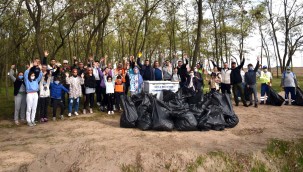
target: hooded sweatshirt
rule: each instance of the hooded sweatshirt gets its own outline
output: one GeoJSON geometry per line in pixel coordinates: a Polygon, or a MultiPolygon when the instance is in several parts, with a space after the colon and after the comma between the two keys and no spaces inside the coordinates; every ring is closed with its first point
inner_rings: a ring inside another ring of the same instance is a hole
{"type": "Polygon", "coordinates": [[[26,87],[26,91],[27,93],[34,92],[38,92],[39,90],[39,83],[42,77],[42,73],[41,70],[38,77],[35,78],[37,79],[31,80],[29,78],[29,71],[31,70],[26,70],[24,74],[24,80],[26,87]]]}

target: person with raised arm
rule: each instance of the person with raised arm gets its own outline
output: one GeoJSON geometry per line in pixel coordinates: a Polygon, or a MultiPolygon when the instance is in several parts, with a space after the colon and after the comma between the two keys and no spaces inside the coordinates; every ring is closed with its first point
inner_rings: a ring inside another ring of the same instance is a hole
{"type": "Polygon", "coordinates": [[[41,81],[42,75],[43,75],[41,70],[39,70],[40,72],[38,76],[36,76],[35,72],[31,70],[33,67],[33,66],[37,67],[38,65],[36,61],[33,62],[35,63],[31,63],[28,69],[25,71],[24,76],[24,83],[25,81],[27,95],[26,100],[27,103],[26,118],[28,126],[32,126],[31,127],[36,125],[35,120],[36,113],[38,101],[39,82],[41,81]]]}

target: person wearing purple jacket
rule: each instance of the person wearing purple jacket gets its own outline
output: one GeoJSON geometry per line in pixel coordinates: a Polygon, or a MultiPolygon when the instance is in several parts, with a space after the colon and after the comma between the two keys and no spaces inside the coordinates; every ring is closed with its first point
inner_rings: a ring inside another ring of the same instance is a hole
{"type": "Polygon", "coordinates": [[[100,108],[100,110],[104,112],[105,110],[106,105],[107,107],[107,101],[106,88],[105,81],[108,76],[113,76],[112,71],[113,70],[111,70],[107,67],[106,66],[102,72],[99,67],[99,69],[98,69],[100,76],[100,80],[101,80],[100,84],[101,88],[102,100],[100,108]]]}

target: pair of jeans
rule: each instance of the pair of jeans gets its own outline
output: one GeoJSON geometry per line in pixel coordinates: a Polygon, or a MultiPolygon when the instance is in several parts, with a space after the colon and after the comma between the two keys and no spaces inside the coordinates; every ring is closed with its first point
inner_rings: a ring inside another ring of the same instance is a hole
{"type": "Polygon", "coordinates": [[[26,106],[26,93],[19,93],[14,97],[15,103],[14,120],[17,121],[18,121],[19,117],[19,113],[20,115],[21,120],[25,120],[26,106]]]}
{"type": "Polygon", "coordinates": [[[27,104],[26,119],[28,123],[31,123],[35,121],[36,112],[37,108],[38,100],[38,93],[36,92],[32,93],[27,93],[27,95],[26,100],[27,104]]]}
{"type": "Polygon", "coordinates": [[[228,84],[221,83],[221,91],[223,94],[226,93],[231,94],[231,86],[232,85],[228,84]]]}
{"type": "Polygon", "coordinates": [[[72,110],[74,106],[74,112],[78,112],[79,108],[80,97],[76,98],[69,98],[69,102],[68,111],[70,113],[72,113],[72,110]]]}
{"type": "Polygon", "coordinates": [[[107,103],[107,110],[109,111],[113,111],[113,106],[115,102],[114,101],[114,93],[110,93],[108,94],[107,95],[108,100],[107,103]]]}
{"type": "Polygon", "coordinates": [[[286,102],[290,102],[289,96],[289,92],[291,95],[291,103],[293,103],[295,101],[296,97],[296,88],[294,87],[284,87],[285,93],[285,100],[286,102]]]}
{"type": "Polygon", "coordinates": [[[123,97],[124,93],[122,92],[115,92],[115,94],[116,106],[117,110],[120,110],[121,98],[122,95],[123,97]]]}
{"type": "Polygon", "coordinates": [[[96,80],[96,99],[97,103],[101,103],[101,85],[100,87],[101,80],[96,80]]]}
{"type": "MultiPolygon", "coordinates": [[[[260,101],[263,102],[265,101],[265,93],[268,97],[269,93],[269,85],[265,84],[267,83],[262,83],[261,86],[261,94],[260,101]]],[[[269,99],[270,98],[267,98],[267,102],[269,99]]]]}
{"type": "Polygon", "coordinates": [[[108,101],[108,100],[106,92],[106,88],[102,88],[101,86],[101,93],[102,97],[101,106],[105,107],[107,105],[108,101]]]}
{"type": "Polygon", "coordinates": [[[252,93],[254,97],[254,101],[256,105],[258,101],[257,94],[257,89],[256,84],[253,85],[248,85],[248,90],[249,98],[251,105],[253,102],[252,97],[252,93]]]}
{"type": "Polygon", "coordinates": [[[60,107],[60,115],[63,115],[64,111],[64,105],[62,100],[60,99],[53,99],[53,117],[56,117],[56,112],[58,107],[60,107]]]}
{"type": "Polygon", "coordinates": [[[238,91],[241,95],[240,94],[241,98],[241,100],[245,106],[246,104],[246,103],[244,95],[244,89],[242,83],[237,83],[239,84],[233,84],[233,89],[232,87],[235,102],[238,106],[239,100],[237,95],[238,91]]]}
{"type": "Polygon", "coordinates": [[[89,107],[92,108],[93,108],[94,102],[94,93],[89,93],[91,94],[85,94],[86,97],[84,105],[84,109],[86,109],[89,103],[89,107]]]}
{"type": "Polygon", "coordinates": [[[47,112],[49,101],[49,97],[40,97],[39,101],[40,115],[40,119],[43,118],[47,118],[48,114],[47,116],[47,112]]]}

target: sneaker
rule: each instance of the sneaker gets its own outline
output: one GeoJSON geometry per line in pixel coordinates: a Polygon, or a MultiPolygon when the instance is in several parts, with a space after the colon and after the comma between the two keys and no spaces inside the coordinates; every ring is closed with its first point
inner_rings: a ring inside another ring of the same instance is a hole
{"type": "Polygon", "coordinates": [[[285,105],[289,105],[289,102],[287,101],[283,104],[285,105]]]}
{"type": "Polygon", "coordinates": [[[83,109],[83,114],[86,114],[86,109],[83,109]]]}
{"type": "Polygon", "coordinates": [[[114,114],[114,111],[111,111],[111,114],[114,114]]]}
{"type": "Polygon", "coordinates": [[[56,117],[53,117],[53,121],[56,121],[56,117]]]}
{"type": "Polygon", "coordinates": [[[252,106],[254,104],[252,103],[251,103],[247,106],[252,106]]]}
{"type": "Polygon", "coordinates": [[[44,122],[48,122],[48,118],[44,118],[44,122]]]}
{"type": "Polygon", "coordinates": [[[16,120],[15,123],[17,126],[20,125],[19,121],[16,120]]]}
{"type": "Polygon", "coordinates": [[[71,117],[71,113],[68,113],[68,117],[71,117]]]}
{"type": "Polygon", "coordinates": [[[97,102],[97,106],[100,106],[101,105],[100,102],[97,102]]]}
{"type": "Polygon", "coordinates": [[[78,112],[74,112],[74,113],[77,117],[79,115],[78,112]]]}
{"type": "Polygon", "coordinates": [[[89,110],[92,115],[93,111],[91,107],[89,110]]]}
{"type": "Polygon", "coordinates": [[[246,107],[250,107],[245,103],[244,106],[246,107]]]}
{"type": "Polygon", "coordinates": [[[296,104],[295,100],[294,102],[291,102],[291,105],[296,105],[296,104]]]}
{"type": "Polygon", "coordinates": [[[100,111],[105,112],[105,109],[102,105],[100,108],[100,111]]]}
{"type": "Polygon", "coordinates": [[[264,101],[260,101],[262,102],[259,104],[264,105],[264,101]]]}
{"type": "Polygon", "coordinates": [[[40,121],[41,123],[45,122],[43,117],[42,119],[41,117],[40,121]]]}
{"type": "Polygon", "coordinates": [[[109,116],[111,113],[111,111],[108,111],[109,116]]]}
{"type": "Polygon", "coordinates": [[[26,124],[31,127],[35,126],[31,123],[26,124]]]}
{"type": "Polygon", "coordinates": [[[36,123],[34,121],[32,122],[33,126],[36,126],[36,123]]]}
{"type": "Polygon", "coordinates": [[[113,107],[113,111],[116,111],[116,108],[114,104],[113,107]]]}
{"type": "Polygon", "coordinates": [[[64,116],[62,115],[60,116],[61,120],[64,120],[64,116]]]}
{"type": "Polygon", "coordinates": [[[257,103],[253,106],[256,108],[258,108],[258,104],[257,103]]]}

